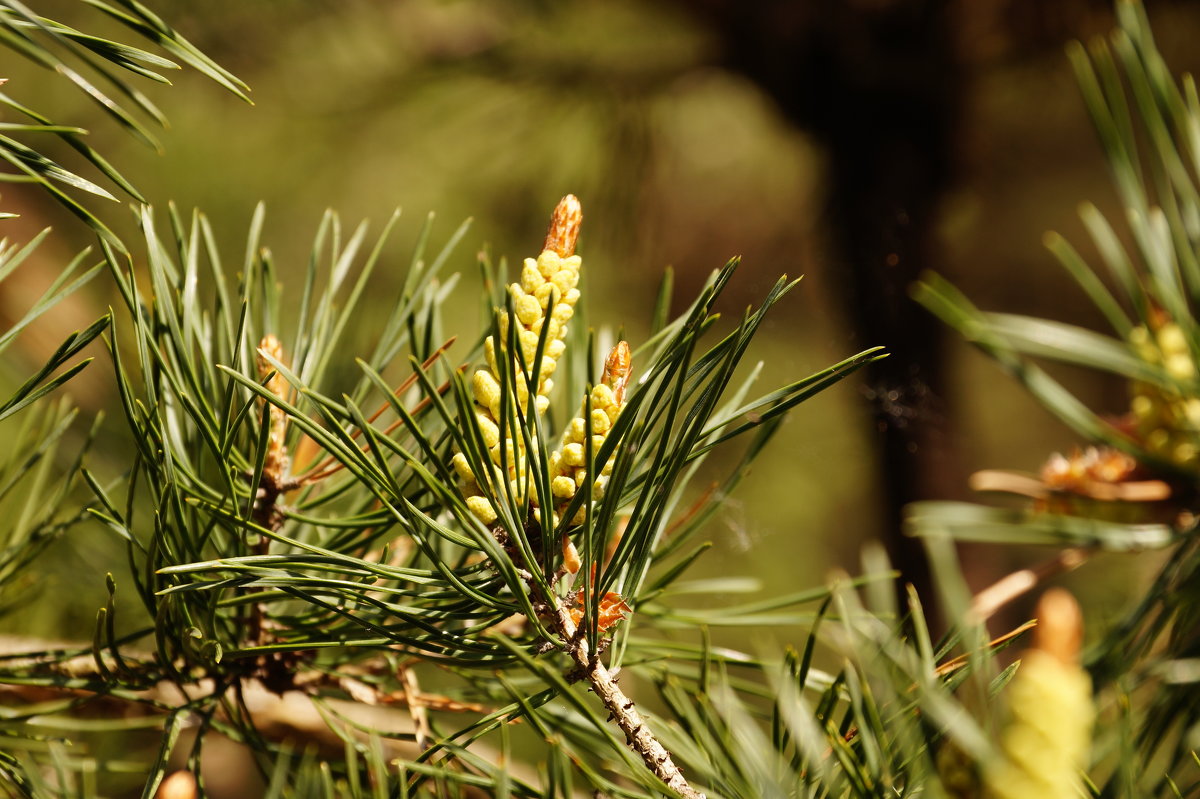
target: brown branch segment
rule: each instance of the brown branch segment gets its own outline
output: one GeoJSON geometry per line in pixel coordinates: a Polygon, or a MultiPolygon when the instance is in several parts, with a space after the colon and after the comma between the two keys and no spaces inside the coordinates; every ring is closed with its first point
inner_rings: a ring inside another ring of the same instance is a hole
{"type": "Polygon", "coordinates": [[[626,737],[628,744],[640,755],[647,766],[660,780],[684,799],[704,799],[704,795],[691,787],[669,753],[655,737],[636,708],[635,703],[621,690],[613,676],[597,657],[592,657],[587,640],[579,633],[566,608],[556,602],[555,611],[557,625],[567,644],[567,651],[626,737]]]}

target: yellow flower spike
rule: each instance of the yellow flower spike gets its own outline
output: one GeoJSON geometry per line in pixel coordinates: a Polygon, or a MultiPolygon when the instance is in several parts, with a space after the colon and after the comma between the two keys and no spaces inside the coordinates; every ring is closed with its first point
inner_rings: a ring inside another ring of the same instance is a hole
{"type": "MultiPolygon", "coordinates": [[[[518,434],[500,442],[501,394],[499,377],[510,337],[514,336],[525,364],[531,369],[540,345],[543,355],[536,377],[536,387],[529,385],[521,369],[516,370],[513,400],[524,411],[533,388],[535,412],[542,416],[549,407],[548,394],[554,383],[550,379],[565,348],[563,337],[580,295],[577,287],[582,260],[574,254],[582,219],[580,202],[572,195],[566,195],[554,209],[541,252],[537,258],[524,259],[519,282],[508,285],[513,313],[501,312],[498,316],[498,336],[486,338],[484,344],[486,368],[477,370],[472,376],[471,389],[476,405],[476,418],[489,451],[489,459],[498,466],[503,452],[509,466],[507,479],[525,473],[524,438],[518,434]],[[510,327],[515,321],[517,328],[511,335],[510,327]]],[[[463,482],[462,489],[468,506],[477,517],[489,524],[497,518],[495,508],[482,496],[479,481],[459,453],[455,457],[454,468],[463,482]]],[[[515,480],[515,484],[530,483],[526,480],[515,480]]]]}
{"type": "MultiPolygon", "coordinates": [[[[263,476],[277,483],[283,481],[290,467],[290,462],[285,443],[287,415],[280,409],[272,405],[269,410],[270,425],[267,449],[263,470],[263,476]]],[[[267,355],[279,362],[285,361],[282,345],[274,335],[268,334],[261,339],[258,350],[257,366],[260,379],[266,378],[268,374],[274,373],[266,383],[266,388],[278,396],[285,399],[289,396],[290,387],[286,380],[263,355],[267,355]]]]}
{"type": "Polygon", "coordinates": [[[1069,591],[1053,589],[1045,593],[1038,604],[1034,649],[1024,654],[1017,672],[1007,689],[1010,716],[1000,740],[1001,757],[986,769],[985,776],[989,799],[1067,799],[1083,795],[1082,770],[1087,763],[1094,712],[1090,678],[1079,663],[1079,650],[1082,639],[1082,613],[1069,591]]]}

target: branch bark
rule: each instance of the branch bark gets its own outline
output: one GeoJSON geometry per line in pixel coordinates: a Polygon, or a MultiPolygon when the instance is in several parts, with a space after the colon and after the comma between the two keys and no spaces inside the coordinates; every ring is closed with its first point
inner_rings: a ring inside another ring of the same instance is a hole
{"type": "MultiPolygon", "coordinates": [[[[364,727],[397,730],[412,721],[414,734],[419,732],[413,709],[481,713],[491,712],[492,708],[459,702],[444,696],[423,693],[410,682],[402,695],[368,695],[376,692],[349,674],[330,677],[313,673],[299,677],[300,688],[278,693],[252,677],[241,681],[241,694],[257,728],[270,740],[302,740],[336,752],[344,748],[344,740],[328,723],[313,702],[315,694],[310,688],[323,679],[349,693],[351,700],[322,696],[322,700],[343,716],[364,727]]],[[[0,657],[6,670],[41,669],[43,674],[64,678],[65,685],[8,682],[0,672],[0,698],[11,697],[24,702],[42,702],[56,696],[94,694],[98,702],[110,703],[114,713],[125,715],[134,713],[161,714],[215,693],[217,685],[210,677],[183,684],[161,681],[142,689],[125,690],[117,694],[104,692],[99,684],[104,678],[90,653],[52,661],[38,656],[21,657],[25,652],[69,651],[82,649],[80,645],[0,635],[0,657]]],[[[414,758],[423,751],[415,745],[383,738],[388,756],[414,758]]],[[[125,653],[134,662],[150,661],[150,653],[125,653]]]]}
{"type": "Polygon", "coordinates": [[[567,643],[567,651],[626,737],[628,743],[642,758],[649,769],[670,788],[685,799],[705,799],[704,795],[691,787],[669,753],[655,737],[637,710],[635,704],[619,687],[615,678],[597,657],[593,657],[587,639],[580,635],[567,610],[560,602],[555,602],[555,613],[557,624],[567,643]]]}

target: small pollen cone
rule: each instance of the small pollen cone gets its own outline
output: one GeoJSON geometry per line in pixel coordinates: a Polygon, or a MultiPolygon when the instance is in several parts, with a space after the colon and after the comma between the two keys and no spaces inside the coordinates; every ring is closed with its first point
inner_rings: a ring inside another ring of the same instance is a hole
{"type": "MultiPolygon", "coordinates": [[[[625,386],[630,376],[631,360],[629,345],[622,340],[613,348],[606,359],[603,380],[591,390],[590,403],[585,402],[576,416],[565,428],[559,447],[550,457],[551,490],[556,499],[556,513],[563,511],[589,479],[587,471],[588,430],[591,434],[591,449],[594,454],[599,452],[624,406],[625,386]]],[[[592,477],[592,500],[602,500],[613,466],[613,459],[611,455],[606,461],[593,464],[600,472],[592,477]]],[[[581,506],[571,523],[578,524],[584,521],[587,509],[581,506]]]]}
{"type": "Polygon", "coordinates": [[[193,774],[186,770],[178,770],[173,773],[162,782],[156,794],[156,799],[194,799],[197,795],[197,783],[193,774]]]}
{"type": "Polygon", "coordinates": [[[1130,332],[1128,340],[1135,354],[1143,361],[1165,372],[1174,382],[1175,386],[1139,381],[1132,381],[1130,409],[1127,419],[1134,435],[1145,449],[1178,465],[1194,469],[1200,461],[1200,400],[1189,390],[1181,387],[1192,385],[1200,373],[1200,366],[1193,356],[1187,335],[1182,327],[1161,310],[1154,309],[1147,325],[1138,327],[1130,332]]]}
{"type": "Polygon", "coordinates": [[[567,258],[574,254],[580,230],[582,218],[581,204],[575,195],[567,194],[558,204],[553,211],[543,248],[554,252],[562,258],[567,258]]]}

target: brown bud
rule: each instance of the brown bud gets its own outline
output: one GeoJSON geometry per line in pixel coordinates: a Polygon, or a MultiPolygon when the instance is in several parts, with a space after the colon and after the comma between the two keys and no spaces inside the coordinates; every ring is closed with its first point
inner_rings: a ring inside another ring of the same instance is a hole
{"type": "MultiPolygon", "coordinates": [[[[273,406],[269,409],[270,427],[267,452],[264,464],[264,475],[275,481],[280,481],[288,471],[290,464],[285,442],[287,423],[287,416],[279,409],[273,406]]],[[[264,378],[276,369],[265,357],[264,353],[282,364],[284,354],[282,346],[278,339],[272,334],[267,334],[260,342],[257,363],[260,378],[264,378]]],[[[281,398],[287,398],[289,391],[289,384],[280,372],[276,371],[265,386],[281,398]]]]}
{"type": "Polygon", "coordinates": [[[631,352],[628,343],[621,340],[611,351],[605,362],[604,383],[608,385],[613,389],[615,398],[618,404],[622,403],[624,399],[625,389],[631,373],[631,352]]]}
{"type": "Polygon", "coordinates": [[[553,251],[562,258],[566,258],[574,254],[582,219],[582,212],[579,200],[573,195],[569,194],[562,198],[554,210],[544,243],[543,250],[553,251]]]}
{"type": "Polygon", "coordinates": [[[162,782],[156,794],[156,799],[194,799],[197,795],[197,785],[195,777],[188,770],[178,770],[173,773],[162,782]]]}
{"type": "MultiPolygon", "coordinates": [[[[282,364],[284,356],[282,344],[273,334],[267,334],[260,340],[257,362],[258,371],[260,379],[275,371],[275,367],[264,357],[264,353],[282,364]]],[[[281,397],[287,398],[288,383],[277,371],[265,387],[281,397]]]]}
{"type": "Polygon", "coordinates": [[[1034,635],[1034,647],[1053,656],[1065,665],[1078,664],[1083,635],[1083,618],[1079,605],[1070,592],[1059,588],[1053,588],[1044,593],[1037,605],[1036,614],[1038,622],[1034,635]]]}

